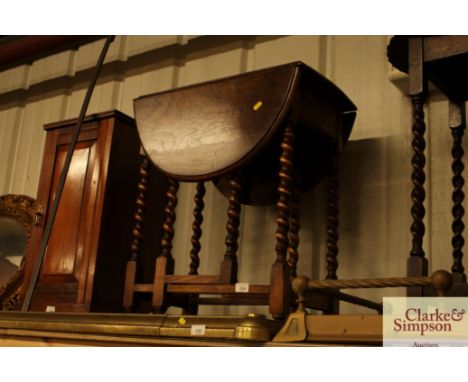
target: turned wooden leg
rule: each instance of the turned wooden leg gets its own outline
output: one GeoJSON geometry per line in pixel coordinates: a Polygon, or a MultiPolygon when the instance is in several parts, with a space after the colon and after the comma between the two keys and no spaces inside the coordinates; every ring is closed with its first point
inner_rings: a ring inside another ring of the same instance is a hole
{"type": "Polygon", "coordinates": [[[466,124],[465,113],[465,107],[464,103],[457,103],[449,100],[449,123],[453,138],[452,155],[452,170],[453,174],[452,181],[453,188],[452,199],[453,203],[452,212],[453,220],[452,225],[453,239],[452,237],[453,259],[453,265],[451,269],[455,280],[461,282],[466,282],[466,277],[462,260],[463,258],[463,251],[464,241],[463,232],[465,227],[463,221],[464,212],[463,203],[465,196],[463,191],[464,181],[463,175],[464,165],[462,160],[464,153],[462,145],[462,140],[466,124]]]}
{"type": "Polygon", "coordinates": [[[289,231],[289,236],[288,255],[289,253],[288,263],[290,270],[291,277],[297,277],[297,265],[299,257],[298,249],[299,243],[300,217],[300,205],[301,191],[295,186],[291,202],[290,208],[289,231]]]}
{"type": "MultiPolygon", "coordinates": [[[[193,212],[194,219],[192,225],[193,234],[191,239],[192,247],[190,254],[190,258],[191,258],[189,274],[192,275],[197,275],[200,262],[199,254],[201,247],[200,239],[202,235],[201,225],[203,221],[203,215],[205,188],[204,182],[198,182],[196,188],[196,193],[194,199],[195,206],[193,212]]],[[[198,310],[198,295],[192,293],[188,298],[188,303],[186,309],[184,309],[184,314],[197,314],[198,310]]]]}
{"type": "Polygon", "coordinates": [[[224,258],[221,264],[220,278],[220,282],[225,283],[237,283],[237,272],[238,268],[237,257],[238,243],[240,219],[241,203],[240,204],[241,190],[241,183],[239,174],[236,174],[231,177],[230,183],[231,191],[229,198],[228,217],[227,226],[226,224],[227,233],[225,241],[226,246],[226,250],[224,258]]]}
{"type": "MultiPolygon", "coordinates": [[[[413,220],[411,227],[412,241],[412,247],[408,261],[408,276],[426,276],[428,273],[428,263],[423,248],[423,239],[425,232],[425,226],[423,221],[425,214],[425,209],[424,205],[425,195],[424,183],[426,178],[424,169],[426,161],[424,151],[426,143],[424,137],[425,130],[424,113],[424,98],[423,94],[419,94],[412,97],[413,115],[413,128],[412,126],[413,138],[412,144],[413,150],[413,155],[412,162],[413,170],[411,178],[413,185],[411,196],[413,204],[411,209],[411,213],[413,220]]],[[[418,287],[412,287],[408,289],[408,296],[418,296],[422,295],[422,288],[418,287]]]]}
{"type": "Polygon", "coordinates": [[[283,317],[287,314],[289,310],[291,290],[290,281],[290,268],[287,261],[287,252],[289,245],[289,240],[288,236],[289,228],[290,206],[292,197],[293,181],[292,177],[293,163],[293,147],[294,133],[292,124],[289,122],[284,131],[281,145],[281,149],[278,194],[279,192],[279,196],[277,204],[277,216],[276,220],[277,226],[276,235],[276,259],[272,267],[270,286],[269,305],[270,313],[277,318],[283,317]]]}
{"type": "Polygon", "coordinates": [[[194,198],[195,206],[193,213],[194,218],[192,226],[193,233],[191,238],[192,248],[190,254],[191,261],[189,275],[197,275],[200,262],[199,254],[201,247],[200,240],[202,233],[201,225],[203,221],[203,216],[205,188],[204,182],[198,182],[196,188],[196,193],[194,198]]]}
{"type": "Polygon", "coordinates": [[[338,182],[338,169],[336,161],[336,158],[333,158],[332,164],[328,178],[327,213],[327,253],[326,255],[327,271],[326,279],[337,279],[337,269],[339,264],[337,258],[339,250],[338,247],[338,238],[339,240],[338,227],[339,223],[338,218],[339,211],[338,206],[339,197],[338,190],[339,183],[338,182]]]}
{"type": "Polygon", "coordinates": [[[134,215],[135,224],[132,233],[133,238],[131,246],[131,256],[126,266],[125,284],[124,291],[123,306],[126,312],[131,312],[132,310],[134,293],[134,287],[136,280],[136,272],[138,260],[140,255],[143,238],[144,214],[146,206],[146,200],[148,185],[148,181],[150,165],[149,161],[146,156],[143,155],[142,162],[140,166],[140,179],[138,185],[138,191],[136,201],[136,211],[134,215]]]}
{"type": "MultiPolygon", "coordinates": [[[[412,130],[413,138],[412,142],[413,156],[411,161],[413,169],[411,177],[413,188],[411,195],[412,203],[411,213],[413,220],[411,227],[412,241],[412,246],[407,263],[407,272],[408,276],[427,276],[428,272],[428,262],[423,249],[423,239],[425,232],[425,226],[423,221],[425,214],[424,202],[425,198],[425,192],[424,185],[426,176],[424,169],[426,161],[424,152],[426,144],[424,136],[426,128],[424,118],[424,106],[427,82],[424,77],[423,64],[423,39],[418,36],[409,38],[408,50],[409,64],[409,92],[411,96],[412,106],[412,130]]],[[[407,296],[419,296],[423,295],[423,287],[412,287],[407,289],[407,296]]]]}
{"type": "MultiPolygon", "coordinates": [[[[327,268],[327,272],[326,279],[337,280],[337,269],[339,264],[337,257],[339,252],[338,243],[339,236],[338,232],[339,220],[338,221],[339,211],[338,205],[339,199],[338,186],[339,188],[337,158],[333,157],[330,172],[328,176],[327,191],[327,244],[326,242],[327,250],[326,258],[327,268]]],[[[326,313],[335,314],[339,314],[339,299],[331,297],[331,309],[326,313]]]]}
{"type": "Polygon", "coordinates": [[[165,276],[168,274],[172,274],[174,270],[174,260],[172,256],[172,241],[174,234],[174,224],[176,217],[175,210],[177,203],[177,191],[179,187],[179,181],[169,178],[169,186],[166,193],[167,203],[165,209],[165,220],[163,224],[163,234],[161,243],[162,251],[161,255],[156,259],[155,274],[153,288],[153,295],[152,304],[155,312],[162,313],[166,309],[164,300],[165,286],[165,276]]]}

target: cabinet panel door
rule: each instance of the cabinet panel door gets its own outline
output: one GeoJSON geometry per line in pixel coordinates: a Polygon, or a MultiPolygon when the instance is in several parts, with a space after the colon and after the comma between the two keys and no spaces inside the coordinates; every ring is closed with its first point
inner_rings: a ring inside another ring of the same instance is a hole
{"type": "MultiPolygon", "coordinates": [[[[43,265],[41,271],[41,281],[54,282],[78,282],[82,271],[82,267],[86,237],[85,227],[86,215],[89,211],[88,206],[88,196],[93,186],[91,179],[96,151],[96,140],[81,141],[76,146],[60,202],[58,208],[56,217],[49,241],[43,265]]],[[[67,144],[57,145],[54,171],[52,181],[52,191],[48,205],[51,207],[68,148],[67,144]]]]}
{"type": "MultiPolygon", "coordinates": [[[[129,255],[140,161],[139,156],[140,142],[132,120],[115,112],[91,116],[83,125],[73,157],[45,254],[30,306],[31,311],[44,311],[48,305],[53,305],[58,312],[115,311],[121,311],[125,265],[129,255]]],[[[43,217],[32,231],[25,269],[26,289],[36,264],[39,250],[64,164],[76,121],[64,121],[46,126],[47,134],[37,198],[43,217]]]]}

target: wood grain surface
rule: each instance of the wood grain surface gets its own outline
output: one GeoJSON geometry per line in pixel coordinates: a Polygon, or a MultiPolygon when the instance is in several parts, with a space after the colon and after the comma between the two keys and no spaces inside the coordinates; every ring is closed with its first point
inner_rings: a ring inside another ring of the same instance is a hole
{"type": "Polygon", "coordinates": [[[266,71],[260,71],[216,81],[140,98],[135,101],[135,114],[139,131],[145,151],[156,165],[164,171],[174,176],[185,177],[208,177],[237,163],[259,145],[260,141],[271,133],[288,97],[295,70],[295,66],[289,65],[266,71]]]}

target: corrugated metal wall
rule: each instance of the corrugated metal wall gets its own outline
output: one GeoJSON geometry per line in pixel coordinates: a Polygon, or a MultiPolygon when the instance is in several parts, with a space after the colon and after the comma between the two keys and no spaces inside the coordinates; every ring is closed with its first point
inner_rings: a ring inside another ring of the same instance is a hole
{"type": "MultiPolygon", "coordinates": [[[[303,61],[335,82],[358,106],[358,115],[351,138],[340,162],[340,278],[404,275],[410,244],[410,197],[411,185],[410,106],[408,98],[389,80],[390,67],[386,57],[387,37],[383,36],[201,36],[118,36],[112,45],[87,114],[117,109],[133,117],[133,99],[142,95],[298,60],[303,61]]],[[[47,57],[0,73],[0,194],[15,193],[36,196],[45,135],[42,129],[44,124],[78,116],[92,70],[104,41],[98,41],[73,50],[47,57]]],[[[433,269],[450,267],[450,136],[447,126],[447,105],[442,96],[436,94],[431,96],[428,118],[427,237],[425,244],[433,269]]],[[[268,283],[271,264],[274,258],[274,208],[248,208],[243,208],[239,258],[241,281],[268,283]]],[[[313,277],[323,277],[325,245],[325,192],[322,184],[304,196],[299,271],[313,277]]],[[[227,202],[215,189],[208,187],[201,272],[217,272],[223,252],[225,213],[227,202]]],[[[175,245],[176,271],[184,273],[188,268],[189,239],[192,211],[193,185],[185,185],[179,192],[175,245]]],[[[238,308],[218,308],[208,312],[221,313],[237,313],[238,308]]],[[[378,298],[385,292],[363,291],[359,295],[378,298]]],[[[386,294],[401,295],[403,291],[392,290],[386,294]]],[[[344,311],[354,311],[353,307],[343,305],[344,311]]]]}

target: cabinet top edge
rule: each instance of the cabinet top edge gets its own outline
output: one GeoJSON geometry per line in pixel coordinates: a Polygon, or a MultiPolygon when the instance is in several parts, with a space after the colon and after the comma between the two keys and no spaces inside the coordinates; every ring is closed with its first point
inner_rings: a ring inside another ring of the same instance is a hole
{"type": "MultiPolygon", "coordinates": [[[[95,121],[99,121],[104,119],[115,118],[123,121],[133,125],[136,123],[133,118],[117,110],[111,110],[111,111],[89,114],[84,118],[83,123],[86,123],[95,121]]],[[[72,126],[76,124],[79,118],[72,118],[70,119],[64,120],[46,124],[44,126],[44,130],[49,131],[47,130],[52,130],[58,128],[62,128],[68,126],[72,126]]]]}

